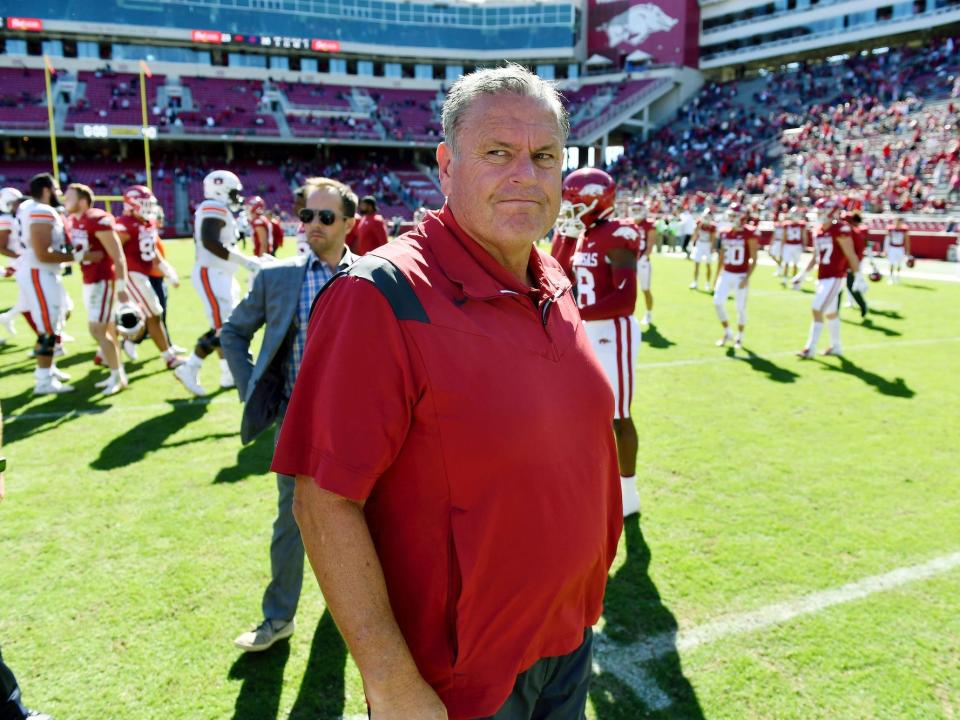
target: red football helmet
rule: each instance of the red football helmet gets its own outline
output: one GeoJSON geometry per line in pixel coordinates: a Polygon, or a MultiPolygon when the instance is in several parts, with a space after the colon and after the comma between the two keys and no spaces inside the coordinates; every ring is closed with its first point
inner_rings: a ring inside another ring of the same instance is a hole
{"type": "Polygon", "coordinates": [[[143,185],[135,185],[128,188],[123,194],[123,200],[124,212],[127,214],[134,214],[146,220],[154,219],[157,214],[158,206],[156,198],[150,189],[143,185]]]}
{"type": "Polygon", "coordinates": [[[821,198],[817,200],[814,206],[819,218],[824,222],[832,222],[839,218],[843,208],[843,203],[840,197],[830,197],[828,198],[821,198]]]}
{"type": "Polygon", "coordinates": [[[247,213],[250,217],[257,217],[261,215],[265,212],[265,203],[262,197],[256,195],[247,199],[245,205],[247,213]]]}
{"type": "Polygon", "coordinates": [[[563,201],[561,213],[568,212],[578,219],[588,228],[613,212],[616,198],[616,183],[608,173],[596,168],[581,168],[571,173],[563,182],[563,201]]]}
{"type": "Polygon", "coordinates": [[[869,279],[873,282],[879,282],[882,278],[882,274],[878,269],[874,268],[868,275],[869,279]]]}
{"type": "Polygon", "coordinates": [[[911,268],[915,267],[915,258],[912,256],[908,256],[906,259],[906,267],[911,268]]]}

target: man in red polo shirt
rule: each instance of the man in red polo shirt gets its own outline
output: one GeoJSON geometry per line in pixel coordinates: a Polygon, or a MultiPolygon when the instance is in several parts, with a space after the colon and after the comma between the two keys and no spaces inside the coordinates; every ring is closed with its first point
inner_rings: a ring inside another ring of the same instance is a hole
{"type": "Polygon", "coordinates": [[[357,255],[363,255],[387,243],[388,239],[387,226],[383,217],[377,213],[376,199],[370,195],[362,197],[358,205],[358,212],[360,219],[357,223],[357,236],[353,251],[357,255]]]}
{"type": "Polygon", "coordinates": [[[273,470],[296,476],[295,512],[307,553],[331,612],[361,672],[373,719],[582,718],[591,670],[592,626],[600,616],[607,575],[623,524],[610,387],[592,351],[564,271],[533,244],[553,226],[560,204],[562,152],[570,123],[553,87],[513,64],[464,76],[450,90],[443,109],[445,140],[436,151],[446,206],[410,233],[364,257],[326,286],[315,305],[301,367],[274,456],[273,470]],[[563,418],[577,418],[576,431],[564,432],[563,418]]]}

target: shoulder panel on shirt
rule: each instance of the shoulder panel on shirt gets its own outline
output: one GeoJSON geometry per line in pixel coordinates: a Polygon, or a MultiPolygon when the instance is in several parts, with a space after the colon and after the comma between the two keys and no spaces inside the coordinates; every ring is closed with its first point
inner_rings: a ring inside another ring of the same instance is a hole
{"type": "Polygon", "coordinates": [[[408,320],[430,324],[430,320],[422,304],[416,295],[409,281],[395,264],[389,260],[372,254],[367,254],[359,259],[348,268],[336,274],[317,295],[311,308],[311,316],[323,292],[342,276],[358,277],[375,285],[389,303],[397,320],[408,320]]]}

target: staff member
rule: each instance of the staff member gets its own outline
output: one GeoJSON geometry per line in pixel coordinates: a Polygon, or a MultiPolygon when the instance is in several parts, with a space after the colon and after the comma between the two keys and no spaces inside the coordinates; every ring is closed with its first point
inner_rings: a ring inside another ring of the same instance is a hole
{"type": "MultiPolygon", "coordinates": [[[[221,331],[221,346],[245,405],[241,428],[241,441],[246,445],[277,419],[281,421],[298,372],[305,342],[310,308],[319,290],[336,272],[349,266],[356,258],[345,246],[345,235],[352,225],[357,198],[348,186],[331,179],[313,178],[307,186],[306,210],[300,209],[308,251],[264,268],[255,277],[251,291],[235,309],[221,331]],[[262,325],[266,328],[257,363],[253,363],[249,350],[254,335],[262,325]]],[[[246,651],[262,651],[292,634],[303,579],[304,549],[293,514],[294,477],[277,474],[278,508],[270,546],[271,578],[262,600],[263,619],[257,626],[237,638],[234,645],[246,651]]]]}
{"type": "Polygon", "coordinates": [[[294,510],[308,555],[329,608],[359,668],[373,718],[581,719],[591,674],[592,626],[600,616],[606,580],[623,523],[610,387],[592,351],[564,271],[534,244],[551,229],[560,208],[562,154],[570,123],[553,87],[517,65],[464,75],[450,90],[443,108],[444,141],[436,151],[446,205],[415,230],[364,257],[326,286],[314,308],[304,358],[273,460],[276,472],[297,476],[294,510]],[[576,433],[561,422],[577,416],[576,433]]]}

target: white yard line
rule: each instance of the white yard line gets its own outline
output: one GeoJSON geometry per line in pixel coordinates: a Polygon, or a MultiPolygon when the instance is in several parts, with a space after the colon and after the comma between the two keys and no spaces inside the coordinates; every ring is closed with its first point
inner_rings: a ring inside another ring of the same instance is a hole
{"type": "MultiPolygon", "coordinates": [[[[858,344],[844,345],[845,351],[860,350],[892,349],[902,346],[933,345],[956,342],[960,341],[960,335],[955,337],[902,340],[891,339],[883,342],[858,344]]],[[[713,357],[697,358],[637,364],[637,369],[642,370],[683,366],[700,365],[729,362],[750,357],[742,352],[734,357],[727,356],[724,350],[718,350],[719,355],[713,357]]],[[[754,353],[757,357],[764,359],[795,356],[795,351],[779,351],[771,353],[758,352],[754,353]]]]}
{"type": "Polygon", "coordinates": [[[943,574],[960,566],[960,552],[954,552],[917,565],[899,568],[884,574],[872,576],[835,588],[816,592],[791,600],[766,606],[750,612],[727,615],[699,626],[673,633],[661,633],[625,646],[616,645],[601,633],[597,633],[594,672],[610,672],[629,685],[650,708],[656,710],[669,706],[673,702],[656,684],[644,665],[672,653],[679,653],[718,641],[726,637],[748,633],[788,622],[798,617],[813,614],[834,606],[865,598],[872,595],[943,574]]]}
{"type": "Polygon", "coordinates": [[[99,406],[86,409],[74,409],[66,411],[52,412],[26,412],[9,416],[4,418],[4,423],[9,424],[17,421],[42,420],[103,414],[107,413],[116,414],[138,413],[147,411],[168,410],[180,406],[187,406],[201,404],[220,404],[228,402],[231,398],[223,397],[214,397],[212,398],[198,398],[179,400],[172,400],[168,402],[125,406],[99,406]]]}

